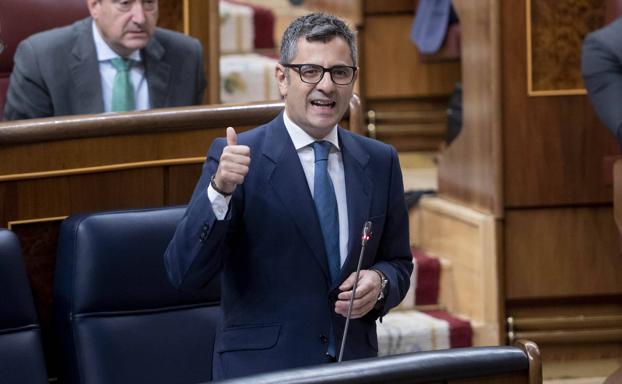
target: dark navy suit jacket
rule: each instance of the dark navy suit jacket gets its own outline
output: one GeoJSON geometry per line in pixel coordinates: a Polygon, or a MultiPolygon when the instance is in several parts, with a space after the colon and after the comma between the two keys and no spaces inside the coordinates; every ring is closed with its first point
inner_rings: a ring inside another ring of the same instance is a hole
{"type": "MultiPolygon", "coordinates": [[[[244,182],[234,192],[226,219],[217,222],[206,192],[211,175],[215,173],[225,141],[218,138],[210,148],[204,169],[186,213],[179,225],[165,255],[165,261],[171,282],[180,289],[199,289],[221,272],[223,321],[216,337],[214,359],[214,379],[221,379],[326,362],[326,337],[332,328],[338,349],[346,319],[333,312],[339,284],[331,284],[320,226],[311,193],[297,153],[285,128],[282,113],[270,123],[238,135],[238,143],[251,147],[251,166],[244,182]]],[[[377,268],[389,279],[389,292],[383,308],[351,322],[344,360],[377,356],[376,319],[401,301],[408,289],[412,266],[408,235],[408,217],[404,199],[402,177],[396,152],[392,147],[339,128],[339,137],[344,165],[349,223],[349,253],[341,272],[340,282],[355,271],[361,247],[361,231],[366,220],[372,220],[373,234],[368,242],[362,268],[377,268]]]]}

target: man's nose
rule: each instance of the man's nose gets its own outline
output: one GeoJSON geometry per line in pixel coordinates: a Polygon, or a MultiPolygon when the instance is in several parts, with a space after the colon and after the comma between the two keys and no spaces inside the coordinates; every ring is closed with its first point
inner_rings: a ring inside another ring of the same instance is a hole
{"type": "Polygon", "coordinates": [[[334,84],[330,75],[330,72],[326,71],[328,72],[324,72],[324,74],[322,78],[319,83],[316,84],[316,88],[325,92],[332,91],[334,88],[335,84],[334,84]]]}
{"type": "Polygon", "coordinates": [[[142,1],[135,1],[131,9],[132,21],[136,23],[137,24],[141,24],[141,25],[145,23],[145,12],[143,8],[142,1]]]}

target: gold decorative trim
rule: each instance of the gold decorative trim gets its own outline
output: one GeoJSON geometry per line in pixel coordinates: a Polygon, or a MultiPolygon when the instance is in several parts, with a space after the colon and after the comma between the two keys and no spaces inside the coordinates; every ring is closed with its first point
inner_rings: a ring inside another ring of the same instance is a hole
{"type": "Polygon", "coordinates": [[[191,0],[183,0],[183,33],[187,35],[190,35],[190,6],[189,1],[191,0]]]}
{"type": "Polygon", "coordinates": [[[7,224],[7,228],[12,231],[12,227],[16,225],[30,224],[35,223],[48,222],[57,221],[61,221],[68,217],[69,216],[58,216],[54,217],[51,217],[34,219],[22,220],[9,221],[7,224]]]}
{"type": "Polygon", "coordinates": [[[579,89],[556,90],[550,90],[536,91],[528,90],[528,96],[565,96],[582,95],[586,95],[587,93],[586,89],[583,88],[579,89]]]}
{"type": "Polygon", "coordinates": [[[531,10],[531,2],[534,0],[525,0],[526,8],[526,33],[527,55],[527,95],[531,97],[565,96],[584,95],[588,94],[585,88],[575,89],[553,90],[543,90],[533,91],[533,70],[532,33],[531,10]]]}
{"type": "Polygon", "coordinates": [[[147,168],[162,166],[187,165],[190,164],[200,164],[205,161],[205,157],[193,157],[191,158],[169,159],[138,162],[124,163],[109,165],[59,170],[4,175],[0,176],[0,182],[35,179],[70,176],[84,174],[102,173],[107,172],[128,170],[132,169],[147,168]]]}

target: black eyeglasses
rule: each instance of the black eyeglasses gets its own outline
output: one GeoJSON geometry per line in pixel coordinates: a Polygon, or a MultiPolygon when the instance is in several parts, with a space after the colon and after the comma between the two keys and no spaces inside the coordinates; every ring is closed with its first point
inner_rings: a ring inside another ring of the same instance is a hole
{"type": "Polygon", "coordinates": [[[322,80],[324,75],[326,72],[330,73],[331,80],[338,85],[348,85],[352,83],[358,67],[339,65],[328,68],[313,64],[291,64],[281,63],[284,67],[296,70],[299,74],[301,81],[310,84],[317,84],[322,80]]]}

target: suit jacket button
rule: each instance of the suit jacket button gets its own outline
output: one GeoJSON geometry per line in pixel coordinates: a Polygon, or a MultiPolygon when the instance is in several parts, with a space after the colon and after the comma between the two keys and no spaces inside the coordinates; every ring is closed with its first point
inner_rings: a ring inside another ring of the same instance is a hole
{"type": "Polygon", "coordinates": [[[321,336],[320,334],[320,340],[322,344],[326,344],[328,343],[328,339],[327,336],[326,336],[322,334],[321,336]]]}

